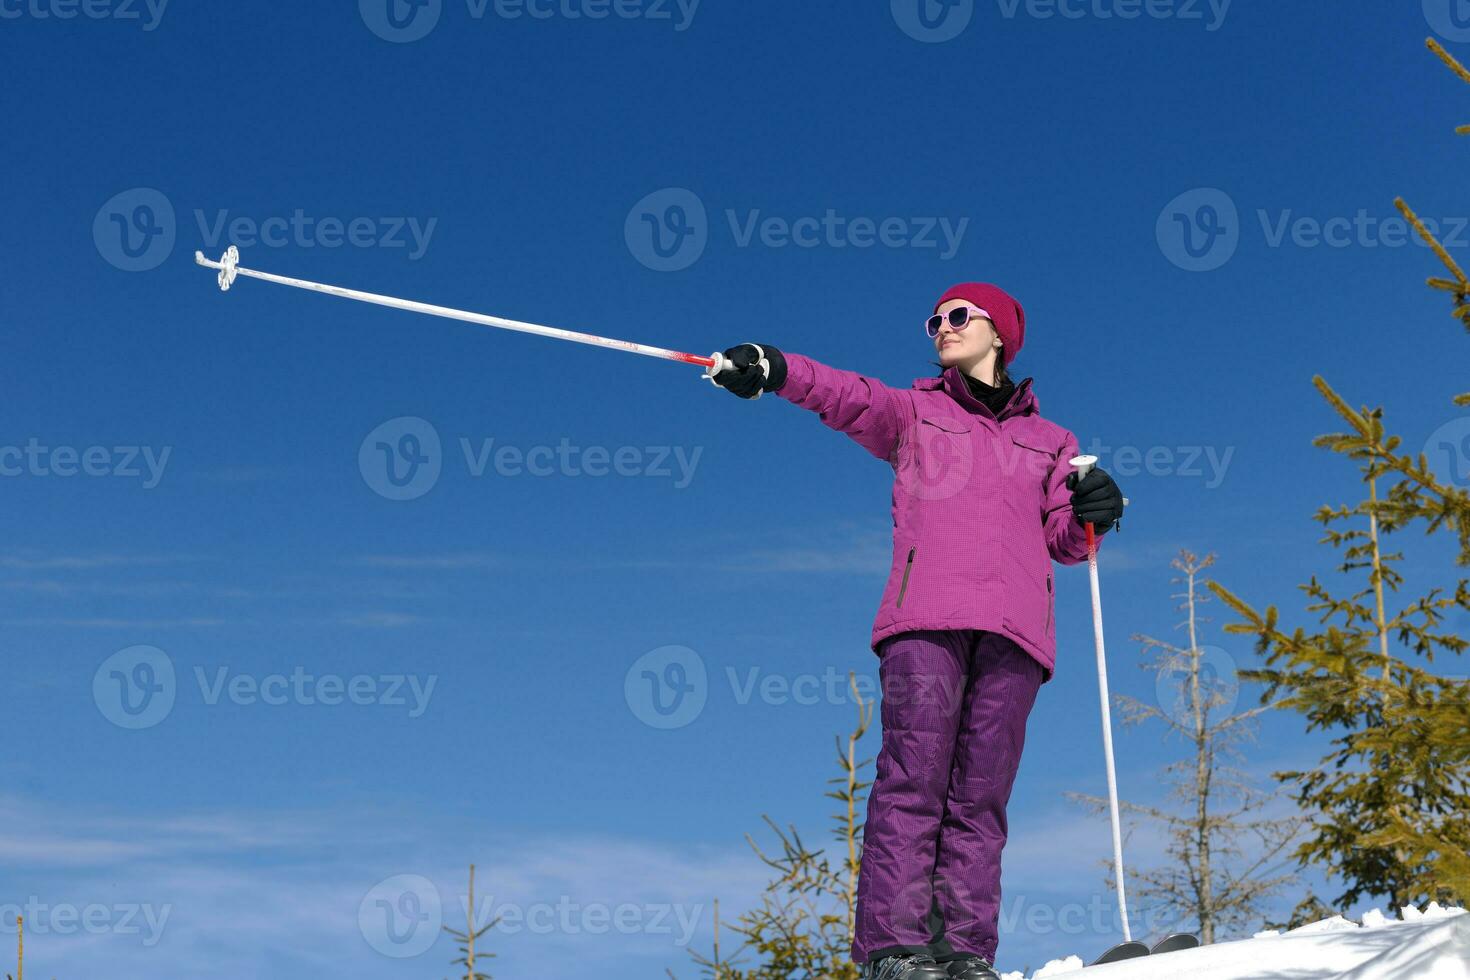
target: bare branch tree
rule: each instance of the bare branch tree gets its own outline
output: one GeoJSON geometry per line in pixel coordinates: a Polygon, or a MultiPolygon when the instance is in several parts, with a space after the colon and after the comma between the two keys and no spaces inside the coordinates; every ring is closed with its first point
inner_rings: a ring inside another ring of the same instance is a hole
{"type": "MultiPolygon", "coordinates": [[[[1188,631],[1186,647],[1139,633],[1132,638],[1143,645],[1143,668],[1159,676],[1162,702],[1166,675],[1176,680],[1171,704],[1151,703],[1122,694],[1113,698],[1125,725],[1159,722],[1189,747],[1189,755],[1166,766],[1163,771],[1178,811],[1127,803],[1121,807],[1131,819],[1163,826],[1173,862],[1162,867],[1130,871],[1138,897],[1172,919],[1197,921],[1203,943],[1213,942],[1218,934],[1237,932],[1263,914],[1263,903],[1295,877],[1272,867],[1303,823],[1300,817],[1270,817],[1264,813],[1277,796],[1257,790],[1244,772],[1229,763],[1241,761],[1240,745],[1254,739],[1256,718],[1273,704],[1231,713],[1238,691],[1232,665],[1216,663],[1199,643],[1200,605],[1210,599],[1199,590],[1198,574],[1215,563],[1213,553],[1201,558],[1184,548],[1170,564],[1182,574],[1170,580],[1184,583],[1184,591],[1171,594],[1187,616],[1174,628],[1188,631]]],[[[1108,805],[1105,799],[1074,793],[1067,795],[1098,812],[1108,805]]]]}

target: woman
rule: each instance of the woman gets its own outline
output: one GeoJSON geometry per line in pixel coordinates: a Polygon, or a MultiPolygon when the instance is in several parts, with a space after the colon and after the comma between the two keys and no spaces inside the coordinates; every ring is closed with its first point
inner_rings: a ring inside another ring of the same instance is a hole
{"type": "Polygon", "coordinates": [[[1079,483],[1068,461],[1079,452],[1073,433],[1041,417],[1029,377],[1014,385],[1005,370],[1023,345],[1025,318],[1021,304],[995,285],[967,282],[944,293],[926,325],[943,371],[904,390],[767,345],[744,344],[724,352],[735,366],[713,380],[743,398],[769,392],[818,413],[824,425],[845,433],[894,469],[892,562],[870,641],[880,660],[882,744],[869,803],[859,882],[853,956],[868,980],[994,980],[1000,897],[1000,858],[1007,834],[1006,809],[1024,744],[1025,724],[1041,684],[1051,679],[1055,660],[1052,561],[1073,565],[1087,559],[1084,521],[1104,533],[1122,514],[1122,493],[1107,472],[1094,468],[1079,483]]]}

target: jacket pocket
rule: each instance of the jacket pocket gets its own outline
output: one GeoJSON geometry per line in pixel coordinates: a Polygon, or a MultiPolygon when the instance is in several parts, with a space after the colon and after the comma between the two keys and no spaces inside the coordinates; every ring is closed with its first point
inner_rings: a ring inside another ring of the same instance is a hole
{"type": "Polygon", "coordinates": [[[1039,493],[1044,494],[1049,474],[1053,471],[1056,461],[1056,456],[1051,450],[1044,447],[1039,439],[1029,435],[1017,436],[1011,435],[1011,442],[1016,447],[1012,455],[1010,478],[1018,483],[1035,487],[1039,493]]]}
{"type": "Polygon", "coordinates": [[[908,553],[900,588],[896,601],[895,608],[901,608],[908,586],[910,576],[916,553],[916,546],[911,546],[908,553]]]}
{"type": "Polygon", "coordinates": [[[1054,603],[1053,584],[1052,570],[1049,568],[1046,574],[1047,614],[1045,633],[1048,637],[1052,635],[1054,603]]]}
{"type": "Polygon", "coordinates": [[[970,431],[972,426],[969,420],[961,417],[944,415],[922,416],[919,421],[923,424],[933,426],[944,431],[957,434],[970,431]]]}

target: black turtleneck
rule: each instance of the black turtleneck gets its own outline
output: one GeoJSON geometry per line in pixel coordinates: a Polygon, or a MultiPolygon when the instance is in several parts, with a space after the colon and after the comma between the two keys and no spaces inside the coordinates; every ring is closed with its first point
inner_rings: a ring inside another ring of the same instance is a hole
{"type": "Polygon", "coordinates": [[[1009,400],[1016,386],[1008,380],[1002,385],[998,387],[987,384],[967,374],[962,374],[971,393],[977,399],[989,407],[993,415],[998,416],[1009,400]]]}

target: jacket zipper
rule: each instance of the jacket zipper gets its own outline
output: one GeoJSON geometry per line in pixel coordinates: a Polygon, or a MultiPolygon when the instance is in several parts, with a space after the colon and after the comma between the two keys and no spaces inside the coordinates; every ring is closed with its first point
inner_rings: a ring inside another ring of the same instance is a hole
{"type": "Polygon", "coordinates": [[[1049,570],[1046,577],[1046,586],[1048,594],[1048,608],[1046,626],[1046,634],[1051,633],[1053,612],[1052,580],[1052,576],[1049,570]]]}
{"type": "Polygon", "coordinates": [[[911,546],[908,553],[900,590],[896,603],[896,607],[901,607],[903,601],[905,596],[910,574],[914,560],[916,551],[916,546],[911,546]]]}

